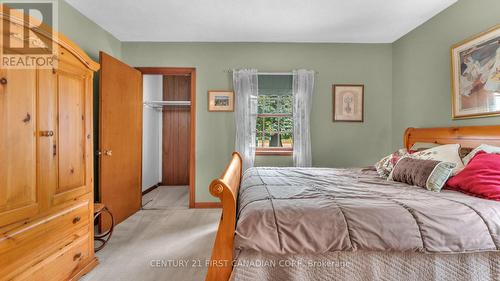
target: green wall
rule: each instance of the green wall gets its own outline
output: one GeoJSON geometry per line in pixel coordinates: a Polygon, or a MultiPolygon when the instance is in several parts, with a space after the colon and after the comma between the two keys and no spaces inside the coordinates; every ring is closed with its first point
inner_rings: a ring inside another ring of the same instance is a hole
{"type": "Polygon", "coordinates": [[[58,28],[61,33],[70,39],[86,52],[90,57],[97,61],[99,57],[99,51],[103,51],[118,58],[121,58],[121,42],[108,32],[103,29],[71,6],[62,0],[59,0],[58,10],[58,28]]]}
{"type": "MultiPolygon", "coordinates": [[[[461,0],[392,44],[313,44],[283,43],[179,43],[121,42],[61,0],[59,7],[59,30],[84,49],[92,58],[97,59],[100,49],[134,66],[197,67],[197,87],[196,202],[215,201],[209,194],[207,188],[210,181],[221,173],[234,147],[234,113],[208,113],[207,108],[207,91],[211,89],[232,89],[232,75],[224,70],[235,68],[256,68],[263,71],[287,71],[298,68],[307,68],[317,70],[311,125],[313,156],[313,166],[344,167],[369,165],[402,144],[402,135],[406,127],[452,126],[498,124],[500,118],[489,118],[452,121],[451,115],[449,47],[455,43],[483,31],[500,22],[500,0],[461,0]],[[365,83],[365,123],[332,123],[331,85],[335,83],[365,83]]],[[[256,166],[292,166],[292,157],[271,156],[256,158],[256,166]]]]}
{"type": "Polygon", "coordinates": [[[393,104],[392,117],[393,125],[392,138],[393,148],[401,147],[403,133],[406,127],[464,126],[469,125],[479,125],[500,124],[500,118],[484,118],[455,121],[451,119],[450,60],[450,47],[454,44],[486,30],[495,25],[500,23],[500,0],[460,0],[459,1],[405,36],[393,43],[393,104]]]}
{"type": "MultiPolygon", "coordinates": [[[[392,149],[388,138],[391,134],[391,121],[392,49],[390,44],[298,44],[260,43],[154,43],[122,42],[122,58],[131,66],[197,67],[196,157],[196,202],[216,201],[208,192],[208,183],[222,172],[234,148],[235,126],[233,113],[209,113],[207,109],[207,91],[213,89],[232,89],[232,75],[224,70],[235,68],[256,68],[262,71],[287,71],[298,68],[308,68],[317,71],[311,123],[313,158],[313,166],[340,167],[370,165],[392,149]],[[332,87],[333,83],[358,83],[365,84],[365,123],[332,123],[332,87]]],[[[256,165],[291,166],[291,157],[257,157],[256,165]]]]}

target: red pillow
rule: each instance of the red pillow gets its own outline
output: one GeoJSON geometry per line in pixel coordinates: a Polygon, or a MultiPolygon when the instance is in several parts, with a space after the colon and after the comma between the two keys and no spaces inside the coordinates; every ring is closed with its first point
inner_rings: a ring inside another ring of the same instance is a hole
{"type": "Polygon", "coordinates": [[[483,198],[500,201],[500,154],[491,154],[481,151],[472,159],[464,169],[455,176],[449,179],[446,185],[451,189],[483,198]]]}

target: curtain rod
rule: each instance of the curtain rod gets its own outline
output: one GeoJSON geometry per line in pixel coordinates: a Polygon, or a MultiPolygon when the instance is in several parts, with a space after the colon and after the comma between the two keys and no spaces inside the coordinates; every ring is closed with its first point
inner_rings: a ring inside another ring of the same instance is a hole
{"type": "MultiPolygon", "coordinates": [[[[275,76],[284,75],[293,75],[293,73],[291,72],[259,72],[256,74],[261,75],[277,75],[275,76]]],[[[227,69],[223,71],[227,73],[232,73],[233,71],[234,70],[227,69]]],[[[319,74],[319,72],[314,71],[315,75],[319,74]]]]}

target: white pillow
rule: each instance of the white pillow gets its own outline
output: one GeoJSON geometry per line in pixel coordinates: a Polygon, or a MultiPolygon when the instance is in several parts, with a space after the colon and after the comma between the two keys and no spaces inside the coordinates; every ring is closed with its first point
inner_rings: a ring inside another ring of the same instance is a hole
{"type": "Polygon", "coordinates": [[[483,151],[487,153],[500,154],[500,147],[493,146],[484,144],[482,144],[471,151],[468,155],[463,158],[463,161],[464,165],[467,165],[470,161],[478,152],[483,151]]]}
{"type": "Polygon", "coordinates": [[[446,145],[442,145],[421,151],[411,154],[411,157],[419,159],[428,160],[432,160],[453,163],[457,165],[453,170],[453,175],[454,175],[463,169],[464,165],[461,158],[459,153],[460,145],[458,144],[450,144],[446,145]]]}

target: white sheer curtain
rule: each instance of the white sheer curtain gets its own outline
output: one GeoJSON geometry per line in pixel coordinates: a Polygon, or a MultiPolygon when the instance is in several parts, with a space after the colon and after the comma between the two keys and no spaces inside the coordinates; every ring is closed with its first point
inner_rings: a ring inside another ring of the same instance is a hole
{"type": "Polygon", "coordinates": [[[241,70],[233,70],[233,86],[235,94],[235,110],[236,132],[236,140],[235,147],[236,151],[240,153],[243,159],[243,171],[253,166],[254,164],[256,145],[256,128],[258,88],[258,71],[255,69],[243,69],[241,70]]]}
{"type": "Polygon", "coordinates": [[[314,70],[293,70],[293,97],[294,103],[293,107],[294,133],[293,156],[293,162],[296,167],[308,167],[312,166],[311,140],[310,133],[310,118],[314,85],[314,70]]]}

